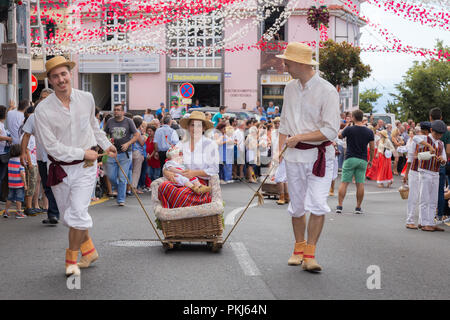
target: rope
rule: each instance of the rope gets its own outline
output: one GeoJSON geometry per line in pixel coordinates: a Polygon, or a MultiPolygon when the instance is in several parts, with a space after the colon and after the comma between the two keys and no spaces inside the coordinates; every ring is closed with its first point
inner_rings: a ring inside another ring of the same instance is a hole
{"type": "Polygon", "coordinates": [[[125,177],[133,192],[141,206],[146,216],[158,238],[162,245],[164,245],[164,243],[156,229],[147,212],[139,196],[136,192],[135,188],[134,188],[129,180],[127,175],[124,171],[116,157],[115,158],[116,162],[125,177]]]}
{"type": "MultiPolygon", "coordinates": [[[[225,243],[240,221],[247,210],[251,204],[254,198],[260,194],[260,191],[267,179],[271,174],[271,173],[275,166],[272,166],[269,172],[266,176],[262,183],[260,184],[259,188],[255,192],[244,210],[241,214],[239,218],[232,228],[223,242],[224,245],[225,243]]],[[[287,148],[287,146],[286,145],[280,154],[280,158],[282,156],[287,148]]]]}

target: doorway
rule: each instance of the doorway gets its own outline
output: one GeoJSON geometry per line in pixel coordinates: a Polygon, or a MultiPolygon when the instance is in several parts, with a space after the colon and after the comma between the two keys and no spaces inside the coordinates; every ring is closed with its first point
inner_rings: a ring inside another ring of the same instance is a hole
{"type": "Polygon", "coordinates": [[[212,107],[219,107],[221,103],[221,87],[220,83],[208,84],[202,84],[194,83],[195,92],[192,98],[193,104],[198,99],[203,107],[207,106],[212,107]]]}

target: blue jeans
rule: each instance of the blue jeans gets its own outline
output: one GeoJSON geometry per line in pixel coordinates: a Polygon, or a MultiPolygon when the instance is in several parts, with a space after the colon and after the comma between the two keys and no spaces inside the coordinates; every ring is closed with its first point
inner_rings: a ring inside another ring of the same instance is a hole
{"type": "Polygon", "coordinates": [[[148,166],[147,170],[148,169],[147,173],[149,177],[152,182],[160,177],[161,172],[161,168],[153,168],[149,166],[148,166]]]}
{"type": "Polygon", "coordinates": [[[223,181],[228,181],[232,180],[232,164],[219,164],[219,175],[220,179],[225,180],[223,181]]]}
{"type": "MultiPolygon", "coordinates": [[[[107,163],[108,177],[111,183],[117,191],[117,203],[124,203],[126,198],[126,190],[127,182],[126,178],[118,166],[114,158],[108,157],[107,163]]],[[[131,152],[118,153],[117,158],[122,168],[127,175],[130,169],[131,163],[131,152]]]]}
{"type": "Polygon", "coordinates": [[[343,163],[345,159],[344,157],[345,157],[344,151],[345,151],[343,147],[344,146],[338,145],[337,144],[337,148],[340,153],[338,156],[338,168],[342,168],[343,164],[343,163]]]}
{"type": "Polygon", "coordinates": [[[439,182],[438,201],[438,216],[441,217],[444,215],[445,211],[445,206],[447,202],[445,201],[444,196],[444,191],[446,180],[446,173],[445,166],[441,166],[439,172],[439,182]]]}
{"type": "Polygon", "coordinates": [[[44,192],[48,200],[48,207],[47,214],[49,219],[53,217],[59,220],[60,215],[59,212],[56,201],[52,192],[51,187],[48,187],[46,182],[47,182],[48,173],[47,170],[47,162],[40,161],[36,161],[38,162],[38,168],[44,190],[44,192]]]}
{"type": "Polygon", "coordinates": [[[146,187],[145,182],[147,173],[148,169],[147,171],[148,164],[146,159],[144,157],[144,160],[142,164],[141,173],[140,178],[138,184],[138,188],[142,188],[146,187]]]}
{"type": "Polygon", "coordinates": [[[11,202],[23,202],[25,194],[24,187],[20,187],[22,188],[9,188],[9,192],[8,195],[7,200],[11,202]]]}

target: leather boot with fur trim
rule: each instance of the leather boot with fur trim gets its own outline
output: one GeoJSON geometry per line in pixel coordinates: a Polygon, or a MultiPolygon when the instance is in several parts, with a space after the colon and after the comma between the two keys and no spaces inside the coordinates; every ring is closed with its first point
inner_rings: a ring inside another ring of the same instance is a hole
{"type": "Polygon", "coordinates": [[[302,241],[304,242],[296,243],[295,244],[294,251],[288,261],[288,265],[297,266],[302,264],[304,249],[306,245],[306,241],[302,241]]]}
{"type": "Polygon", "coordinates": [[[315,247],[314,245],[306,244],[303,257],[303,262],[302,269],[311,272],[318,272],[322,271],[322,267],[318,264],[315,258],[315,247]]]}
{"type": "Polygon", "coordinates": [[[89,267],[90,264],[97,260],[99,256],[97,250],[96,250],[91,238],[88,239],[88,240],[81,244],[81,248],[80,246],[82,256],[78,265],[81,268],[85,268],[89,267]]]}
{"type": "Polygon", "coordinates": [[[66,272],[66,276],[70,276],[72,275],[79,276],[81,272],[77,264],[78,255],[78,251],[73,251],[69,249],[66,249],[66,258],[65,262],[66,272]]]}

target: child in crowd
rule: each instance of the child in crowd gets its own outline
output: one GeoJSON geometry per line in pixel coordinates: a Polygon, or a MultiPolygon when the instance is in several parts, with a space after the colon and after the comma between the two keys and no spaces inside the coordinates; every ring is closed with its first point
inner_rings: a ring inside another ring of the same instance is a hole
{"type": "Polygon", "coordinates": [[[197,177],[189,179],[179,174],[185,170],[187,170],[183,164],[183,153],[180,149],[173,145],[167,152],[167,160],[165,164],[163,169],[176,173],[175,175],[176,185],[179,186],[184,186],[194,191],[195,193],[200,194],[206,193],[211,191],[211,187],[201,184],[197,177]]]}
{"type": "Polygon", "coordinates": [[[27,217],[21,211],[22,201],[23,203],[24,199],[25,190],[27,190],[27,185],[26,181],[25,170],[20,162],[21,146],[18,144],[16,144],[11,147],[10,152],[10,158],[8,164],[8,184],[9,190],[8,197],[6,202],[5,211],[3,215],[4,218],[8,218],[10,216],[8,211],[10,207],[12,202],[15,202],[17,211],[15,215],[16,219],[22,219],[27,217]]]}

